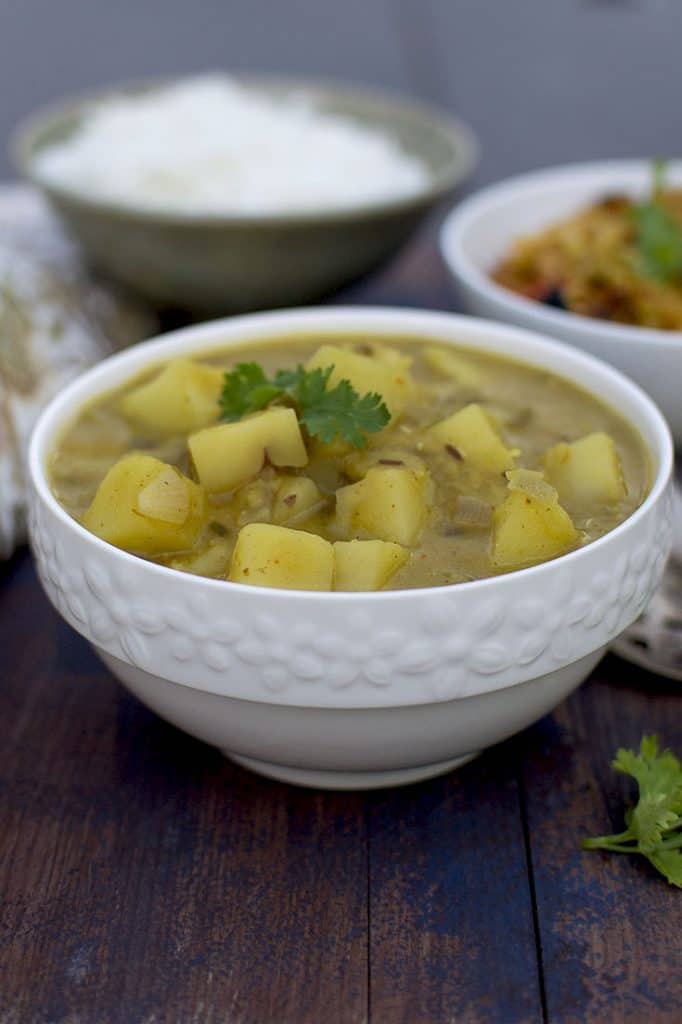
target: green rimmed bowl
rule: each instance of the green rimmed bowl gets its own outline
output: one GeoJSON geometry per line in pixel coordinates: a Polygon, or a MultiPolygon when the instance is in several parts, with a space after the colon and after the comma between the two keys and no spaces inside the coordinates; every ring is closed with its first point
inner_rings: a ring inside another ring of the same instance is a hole
{"type": "Polygon", "coordinates": [[[381,130],[426,164],[430,176],[423,189],[407,197],[341,208],[323,208],[272,215],[211,215],[153,210],[101,200],[79,189],[54,185],[42,179],[33,157],[41,150],[76,133],[85,114],[106,98],[149,91],[169,82],[134,83],[66,102],[31,116],[16,130],[12,150],[21,172],[43,192],[73,237],[79,242],[93,266],[158,305],[185,308],[201,317],[312,302],[380,265],[407,241],[427,213],[469,175],[476,163],[478,147],[472,131],[457,119],[414,103],[351,86],[294,79],[274,79],[236,76],[236,80],[249,89],[280,96],[305,90],[321,109],[381,130]]]}

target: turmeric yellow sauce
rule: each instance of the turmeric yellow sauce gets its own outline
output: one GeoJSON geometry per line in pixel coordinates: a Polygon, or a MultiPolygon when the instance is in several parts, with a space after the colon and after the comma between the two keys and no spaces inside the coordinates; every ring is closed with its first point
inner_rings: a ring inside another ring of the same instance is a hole
{"type": "MultiPolygon", "coordinates": [[[[675,331],[682,330],[682,276],[652,273],[637,239],[637,222],[633,214],[642,206],[626,196],[613,196],[605,198],[538,233],[519,239],[493,271],[492,278],[501,285],[519,294],[552,307],[594,318],[625,324],[675,331]]],[[[656,202],[682,235],[682,189],[667,189],[656,195],[656,202]]]]}
{"type": "Polygon", "coordinates": [[[317,590],[374,590],[439,586],[495,575],[553,558],[596,539],[619,524],[641,503],[649,487],[649,468],[643,442],[616,412],[563,378],[525,364],[435,342],[391,337],[301,335],[228,350],[224,355],[176,360],[155,368],[83,408],[56,445],[49,468],[53,492],[65,509],[88,529],[114,545],[177,570],[255,585],[317,590]],[[271,376],[278,369],[334,367],[327,388],[347,379],[359,396],[379,392],[391,416],[388,425],[364,437],[365,447],[311,437],[292,403],[281,399],[231,422],[221,421],[219,401],[225,371],[242,362],[257,363],[271,376]]]}

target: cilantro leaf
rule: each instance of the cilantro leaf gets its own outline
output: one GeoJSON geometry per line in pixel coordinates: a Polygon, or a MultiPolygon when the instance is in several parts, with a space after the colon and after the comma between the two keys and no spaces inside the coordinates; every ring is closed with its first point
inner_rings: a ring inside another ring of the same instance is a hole
{"type": "Polygon", "coordinates": [[[325,442],[333,441],[337,437],[357,448],[365,447],[366,434],[376,432],[386,425],[390,418],[388,411],[380,396],[376,393],[368,393],[360,397],[348,381],[343,379],[333,388],[325,391],[313,402],[303,403],[301,420],[310,434],[325,442]]]}
{"type": "Polygon", "coordinates": [[[280,389],[268,380],[262,368],[257,363],[238,363],[234,370],[224,375],[222,391],[219,400],[221,418],[230,421],[240,420],[242,417],[265,407],[280,394],[280,389]]]}
{"type": "Polygon", "coordinates": [[[635,229],[635,244],[637,251],[639,267],[642,273],[663,283],[667,283],[682,278],[682,225],[664,205],[661,198],[664,187],[665,162],[659,160],[654,163],[653,172],[653,182],[651,194],[647,200],[632,207],[630,215],[635,229]]]}
{"type": "Polygon", "coordinates": [[[641,850],[653,849],[662,841],[663,833],[682,824],[682,768],[677,758],[668,750],[658,754],[658,745],[655,737],[645,737],[641,740],[639,756],[628,750],[619,750],[613,763],[614,768],[635,778],[639,786],[639,801],[633,809],[628,826],[636,834],[641,850]]]}
{"type": "Polygon", "coordinates": [[[635,239],[639,257],[639,263],[643,273],[664,283],[670,282],[682,277],[682,228],[676,219],[666,209],[656,202],[648,202],[632,208],[632,217],[635,225],[636,235],[635,239]]]}
{"type": "MultiPolygon", "coordinates": [[[[320,370],[314,371],[306,371],[303,366],[299,364],[295,369],[278,370],[275,375],[274,380],[275,385],[292,396],[299,391],[300,388],[305,386],[305,382],[308,377],[322,373],[320,370]]],[[[331,370],[330,368],[325,379],[325,385],[331,370]]]]}
{"type": "Polygon", "coordinates": [[[390,414],[380,395],[371,392],[360,396],[346,378],[329,388],[329,381],[334,368],[306,370],[301,364],[292,370],[278,370],[271,381],[257,363],[239,363],[232,372],[226,372],[220,400],[222,419],[237,420],[277,400],[291,403],[295,408],[300,421],[310,435],[326,443],[339,438],[357,448],[365,447],[367,434],[379,431],[390,422],[390,414]]]}
{"type": "Polygon", "coordinates": [[[679,849],[665,849],[658,852],[649,854],[648,858],[654,867],[666,878],[669,883],[678,887],[682,888],[682,851],[679,849]]]}
{"type": "Polygon", "coordinates": [[[632,776],[637,782],[639,790],[638,803],[625,814],[626,829],[622,833],[583,840],[582,846],[587,849],[603,849],[617,852],[642,854],[672,884],[682,888],[682,813],[682,766],[676,756],[668,750],[659,752],[657,737],[643,736],[638,753],[625,749],[618,750],[612,765],[614,769],[632,776]]]}

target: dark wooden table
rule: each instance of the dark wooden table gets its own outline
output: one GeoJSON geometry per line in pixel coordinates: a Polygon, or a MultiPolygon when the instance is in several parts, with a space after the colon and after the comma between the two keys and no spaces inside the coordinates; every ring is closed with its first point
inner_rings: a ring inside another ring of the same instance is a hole
{"type": "MultiPolygon", "coordinates": [[[[679,688],[608,655],[583,688],[537,725],[450,775],[416,786],[367,794],[318,793],[262,780],[164,723],[119,687],[88,647],[47,605],[25,551],[0,570],[0,729],[0,1023],[5,1024],[376,1024],[671,1023],[682,1019],[681,895],[637,860],[580,851],[579,837],[619,829],[629,786],[608,767],[617,746],[637,744],[643,731],[659,733],[665,743],[682,748],[679,688]]],[[[342,300],[453,308],[444,273],[428,236],[380,275],[340,296],[342,300]]]]}

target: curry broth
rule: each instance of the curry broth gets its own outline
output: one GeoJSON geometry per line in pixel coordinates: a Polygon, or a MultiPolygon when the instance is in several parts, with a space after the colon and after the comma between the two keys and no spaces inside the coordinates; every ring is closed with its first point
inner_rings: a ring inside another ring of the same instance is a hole
{"type": "MultiPolygon", "coordinates": [[[[506,446],[517,451],[516,466],[541,471],[544,452],[561,442],[572,442],[595,432],[604,432],[614,440],[626,492],[619,500],[586,505],[584,501],[562,501],[578,533],[574,547],[589,543],[615,527],[638,507],[649,489],[650,473],[645,447],[636,432],[614,411],[588,393],[550,372],[503,357],[422,339],[354,334],[298,335],[231,348],[223,354],[193,357],[206,365],[227,369],[242,361],[259,362],[269,373],[307,361],[321,343],[338,345],[369,356],[382,344],[412,357],[413,394],[402,415],[377,434],[369,435],[365,449],[353,451],[346,446],[308,441],[309,462],[303,469],[283,472],[310,477],[322,493],[318,504],[285,524],[333,541],[351,539],[341,534],[334,517],[336,489],[357,482],[372,467],[424,465],[433,484],[427,520],[405,563],[393,574],[385,589],[439,586],[482,578],[507,570],[491,561],[491,521],[485,517],[503,502],[509,486],[505,473],[483,472],[443,446],[435,451],[423,445],[424,430],[475,402],[490,414],[506,446]],[[425,358],[426,351],[453,354],[464,360],[466,373],[455,380],[425,358]],[[473,521],[460,511],[474,510],[473,521]]],[[[160,365],[86,406],[62,435],[50,460],[49,471],[54,495],[73,517],[83,517],[108,469],[129,451],[144,452],[179,468],[183,474],[196,479],[184,435],[159,441],[134,429],[120,411],[121,398],[159,372],[160,365]]],[[[225,579],[239,529],[251,522],[270,522],[273,494],[281,472],[266,462],[258,476],[229,494],[209,495],[209,514],[192,550],[154,554],[150,560],[182,570],[225,579]]],[[[367,540],[373,535],[361,529],[351,535],[367,540]]]]}

